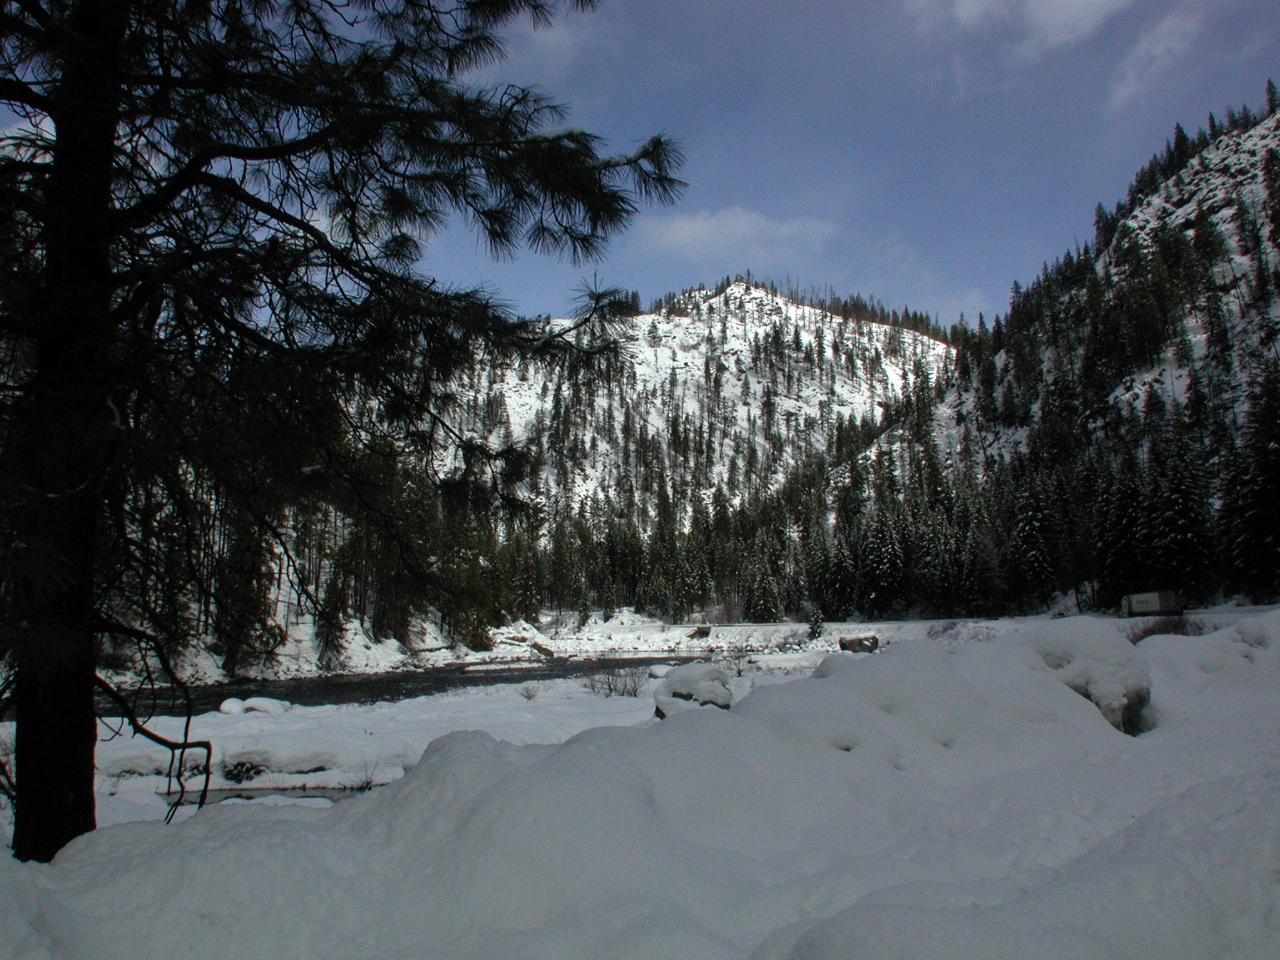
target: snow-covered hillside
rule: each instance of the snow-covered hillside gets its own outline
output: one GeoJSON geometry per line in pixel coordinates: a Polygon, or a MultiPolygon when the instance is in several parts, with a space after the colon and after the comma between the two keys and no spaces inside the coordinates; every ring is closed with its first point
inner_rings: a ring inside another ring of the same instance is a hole
{"type": "MultiPolygon", "coordinates": [[[[1280,197],[1270,196],[1266,183],[1266,155],[1280,151],[1280,114],[1273,115],[1246,132],[1219,138],[1135,211],[1124,223],[1150,247],[1158,244],[1158,232],[1171,229],[1191,239],[1209,223],[1225,243],[1223,259],[1212,266],[1214,285],[1221,298],[1216,304],[1204,300],[1186,314],[1188,337],[1194,349],[1188,358],[1172,348],[1161,365],[1123,384],[1115,399],[1135,400],[1150,383],[1170,382],[1172,394],[1184,402],[1193,367],[1213,361],[1212,325],[1219,310],[1224,327],[1224,342],[1231,350],[1230,362],[1220,364],[1232,375],[1225,380],[1236,408],[1243,408],[1246,376],[1268,353],[1280,326],[1280,297],[1266,296],[1280,270],[1280,236],[1268,223],[1268,210],[1280,204],[1280,197]]],[[[1099,261],[1103,270],[1111,266],[1114,250],[1099,261]]]]}
{"type": "MultiPolygon", "coordinates": [[[[365,669],[457,645],[486,648],[494,626],[537,619],[541,610],[571,611],[582,621],[629,606],[665,620],[770,621],[923,615],[950,617],[1047,610],[1050,604],[1115,609],[1124,594],[1169,587],[1201,603],[1242,593],[1259,600],[1276,596],[1280,513],[1274,506],[1280,379],[1275,337],[1280,325],[1280,114],[1178,142],[1143,172],[1114,216],[1099,208],[1097,243],[1070,252],[1013,295],[1007,314],[941,335],[931,319],[852,298],[793,299],[743,280],[666,297],[657,311],[616,320],[617,352],[551,367],[513,356],[473,356],[450,387],[454,403],[420,478],[414,461],[388,489],[414,525],[389,536],[349,504],[304,505],[283,529],[289,542],[255,585],[262,637],[247,664],[235,636],[214,636],[227,672],[335,669],[365,669]],[[417,545],[427,572],[398,569],[403,540],[417,545]],[[513,452],[496,466],[477,452],[481,446],[513,452]],[[513,486],[526,510],[500,509],[513,486]]],[[[216,582],[196,609],[215,613],[216,582]]]]}
{"type": "Polygon", "coordinates": [[[1210,403],[1233,433],[1243,420],[1250,381],[1261,365],[1274,360],[1280,320],[1280,227],[1275,218],[1280,206],[1280,114],[1272,114],[1249,129],[1221,134],[1117,221],[1106,225],[1105,246],[1080,249],[1051,265],[1023,294],[1003,319],[1003,339],[994,344],[994,379],[984,406],[978,375],[965,377],[936,414],[936,431],[942,449],[956,452],[967,429],[989,456],[1027,450],[1028,428],[1046,419],[1046,394],[1089,393],[1084,414],[1098,430],[1109,416],[1138,415],[1149,392],[1156,391],[1168,401],[1210,403]],[[1117,314],[1158,313],[1162,343],[1141,360],[1131,358],[1133,333],[1122,323],[1103,319],[1108,308],[1117,314]],[[1107,352],[1125,355],[1108,380],[1107,352]],[[1021,351],[1014,341],[1025,334],[1036,341],[1021,351]],[[1017,410],[1001,409],[1011,397],[1017,410]]]}
{"type": "Polygon", "coordinates": [[[468,388],[473,398],[473,425],[491,442],[534,438],[544,454],[544,495],[571,501],[615,497],[623,489],[643,490],[651,468],[635,445],[659,451],[671,482],[707,491],[719,485],[735,497],[749,487],[772,488],[804,458],[826,450],[838,421],[879,426],[886,408],[901,400],[922,377],[934,385],[948,376],[953,352],[944,342],[902,327],[836,316],[825,310],[793,302],[761,286],[738,281],[719,292],[696,290],[675,299],[670,310],[628,318],[615,328],[620,356],[598,372],[546,377],[524,367],[479,369],[468,388]]]}

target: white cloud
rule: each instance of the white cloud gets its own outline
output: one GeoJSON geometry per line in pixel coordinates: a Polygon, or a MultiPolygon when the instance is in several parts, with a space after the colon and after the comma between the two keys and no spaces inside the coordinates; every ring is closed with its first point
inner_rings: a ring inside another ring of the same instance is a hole
{"type": "Polygon", "coordinates": [[[638,243],[652,250],[700,263],[722,263],[722,269],[762,268],[777,269],[820,257],[838,232],[837,226],[829,221],[811,218],[771,218],[757,211],[734,205],[717,210],[665,216],[650,216],[637,221],[632,233],[638,243]]]}
{"type": "Polygon", "coordinates": [[[598,50],[601,42],[595,18],[563,11],[548,24],[539,25],[527,19],[518,19],[499,33],[504,49],[504,56],[499,63],[484,68],[476,77],[489,82],[505,82],[516,77],[521,84],[554,85],[564,79],[587,51],[598,50]]]}
{"type": "Polygon", "coordinates": [[[1027,33],[1026,42],[1033,50],[1073,43],[1086,39],[1098,31],[1107,20],[1133,4],[1134,0],[1023,0],[1023,13],[1027,33]]]}
{"type": "Polygon", "coordinates": [[[1169,71],[1191,48],[1203,27],[1204,17],[1201,11],[1186,9],[1172,13],[1144,32],[1127,54],[1117,70],[1112,86],[1109,105],[1113,110],[1129,105],[1149,89],[1169,71]]]}
{"type": "Polygon", "coordinates": [[[907,0],[907,6],[924,28],[935,31],[953,25],[969,31],[994,26],[1009,30],[1015,46],[1025,54],[1033,56],[1051,48],[1081,41],[1093,35],[1113,16],[1132,5],[1137,0],[907,0]]]}

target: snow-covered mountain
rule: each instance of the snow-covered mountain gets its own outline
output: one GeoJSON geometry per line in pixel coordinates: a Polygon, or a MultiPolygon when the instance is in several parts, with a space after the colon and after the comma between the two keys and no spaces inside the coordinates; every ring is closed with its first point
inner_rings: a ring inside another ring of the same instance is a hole
{"type": "Polygon", "coordinates": [[[1026,452],[1038,428],[1067,412],[1099,432],[1119,418],[1139,416],[1147,396],[1155,392],[1167,402],[1200,407],[1231,434],[1239,432],[1247,408],[1249,388],[1275,358],[1280,318],[1280,114],[1273,114],[1244,129],[1184,139],[1183,131],[1143,172],[1148,180],[1164,168],[1177,167],[1142,191],[1136,186],[1112,214],[1099,207],[1096,242],[1063,256],[1025,289],[1017,287],[1009,310],[991,329],[961,339],[960,384],[937,417],[938,438],[944,448],[955,449],[965,429],[975,435],[988,455],[1026,452]],[[990,365],[984,385],[981,367],[990,365]]]}
{"type": "Polygon", "coordinates": [[[880,617],[911,612],[948,616],[1039,610],[1051,603],[1112,608],[1124,593],[1166,587],[1207,599],[1218,593],[1271,596],[1280,564],[1280,518],[1273,504],[1280,398],[1275,339],[1280,317],[1280,116],[1246,117],[1192,138],[1181,133],[1139,174],[1129,195],[1111,214],[1099,207],[1097,241],[1065,254],[1025,287],[1016,285],[1006,314],[943,334],[928,319],[855,300],[814,302],[741,280],[667,297],[656,312],[632,316],[617,327],[618,352],[588,368],[476,365],[459,387],[461,428],[494,446],[527,441],[532,465],[525,494],[537,506],[532,526],[502,528],[497,517],[471,521],[473,580],[494,602],[485,617],[536,616],[540,604],[585,611],[631,604],[664,618],[880,617]]]}
{"type": "Polygon", "coordinates": [[[764,287],[739,280],[714,291],[701,289],[672,298],[668,308],[627,318],[616,329],[618,354],[593,369],[547,373],[524,366],[478,369],[469,384],[471,428],[495,445],[513,439],[533,442],[540,493],[547,498],[574,505],[593,500],[614,503],[656,493],[659,484],[708,495],[718,486],[732,502],[750,491],[769,491],[806,459],[833,448],[839,431],[857,429],[870,436],[892,423],[914,390],[932,390],[949,377],[955,352],[940,338],[895,325],[796,302],[764,287]]]}
{"type": "MultiPolygon", "coordinates": [[[[1096,242],[1065,254],[1025,288],[1016,285],[1007,313],[974,329],[952,330],[957,352],[955,387],[934,412],[933,436],[941,461],[963,465],[938,503],[946,515],[967,489],[978,494],[965,512],[990,518],[984,536],[994,542],[981,592],[1032,609],[1057,590],[1084,604],[1112,607],[1124,593],[1162,587],[1207,600],[1217,593],[1272,597],[1280,590],[1280,513],[1274,498],[1280,467],[1280,114],[1238,117],[1231,127],[1189,137],[1181,130],[1141,173],[1114,212],[1098,207],[1096,242]]],[[[910,455],[911,443],[892,446],[902,466],[910,455]]]]}

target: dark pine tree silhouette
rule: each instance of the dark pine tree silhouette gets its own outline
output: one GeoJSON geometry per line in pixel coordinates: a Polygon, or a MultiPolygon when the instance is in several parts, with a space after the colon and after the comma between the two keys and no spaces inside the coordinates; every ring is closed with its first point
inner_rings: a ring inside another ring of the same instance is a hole
{"type": "MultiPolygon", "coordinates": [[[[447,433],[444,384],[477,353],[549,355],[569,349],[571,339],[515,322],[478,292],[453,292],[414,271],[422,239],[459,211],[498,254],[522,245],[590,257],[633,215],[639,201],[674,197],[676,150],[657,136],[626,157],[602,155],[596,136],[556,126],[563,111],[527,88],[467,86],[464,72],[501,54],[495,31],[521,14],[543,20],[559,5],[541,0],[463,0],[445,5],[396,0],[351,6],[312,0],[270,5],[239,0],[26,0],[3,7],[0,101],[21,119],[0,136],[0,201],[7,226],[0,269],[0,334],[18,369],[17,402],[4,408],[5,603],[3,644],[16,666],[18,796],[13,844],[18,858],[48,860],[71,838],[93,828],[95,638],[104,634],[164,641],[154,598],[125,595],[127,583],[182,589],[187,570],[163,556],[132,508],[151,495],[166,500],[178,543],[196,524],[184,511],[194,504],[240,503],[246,556],[256,556],[253,532],[268,536],[273,525],[254,505],[264,483],[297,492],[314,485],[341,486],[391,532],[395,500],[362,479],[357,469],[365,439],[387,436],[420,453],[447,433]]],[[[391,536],[386,546],[421,584],[439,579],[412,539],[391,536]]],[[[484,474],[482,450],[469,449],[470,479],[484,474]]]]}

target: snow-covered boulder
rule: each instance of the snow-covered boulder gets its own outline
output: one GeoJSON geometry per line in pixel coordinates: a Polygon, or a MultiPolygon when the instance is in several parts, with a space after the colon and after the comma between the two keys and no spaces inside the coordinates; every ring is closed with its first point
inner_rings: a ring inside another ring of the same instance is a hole
{"type": "Polygon", "coordinates": [[[1270,645],[1271,639],[1263,622],[1257,619],[1249,619],[1235,625],[1234,631],[1240,642],[1253,649],[1267,649],[1270,645]]]}
{"type": "Polygon", "coordinates": [[[228,715],[239,715],[245,713],[245,703],[243,699],[233,697],[223,700],[219,707],[219,712],[228,715]]]}
{"type": "Polygon", "coordinates": [[[655,716],[661,719],[680,711],[705,706],[712,706],[727,710],[731,707],[732,697],[725,674],[715,665],[702,662],[694,662],[674,668],[667,673],[655,693],[655,716]]]}
{"type": "Polygon", "coordinates": [[[868,653],[877,651],[880,645],[879,638],[875,635],[864,635],[836,638],[840,651],[856,653],[868,653]]]}
{"type": "Polygon", "coordinates": [[[292,704],[284,700],[267,697],[252,697],[243,701],[243,712],[257,712],[275,715],[284,713],[292,709],[292,704]]]}

